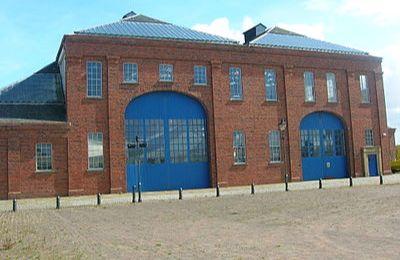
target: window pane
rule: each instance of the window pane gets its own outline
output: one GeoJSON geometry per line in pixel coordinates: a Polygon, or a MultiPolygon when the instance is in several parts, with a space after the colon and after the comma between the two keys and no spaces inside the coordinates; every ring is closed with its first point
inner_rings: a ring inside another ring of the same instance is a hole
{"type": "Polygon", "coordinates": [[[368,146],[374,146],[374,142],[373,131],[372,129],[365,129],[365,145],[368,146]]]}
{"type": "Polygon", "coordinates": [[[160,81],[172,82],[173,80],[173,65],[169,64],[160,64],[159,67],[160,81]]]}
{"type": "Polygon", "coordinates": [[[99,62],[88,62],[87,65],[87,69],[86,73],[87,77],[87,96],[90,97],[101,97],[102,95],[102,64],[99,62]]]}
{"type": "Polygon", "coordinates": [[[320,135],[319,130],[315,129],[311,129],[307,130],[301,130],[301,148],[302,156],[303,158],[310,157],[320,157],[320,135]]]}
{"type": "Polygon", "coordinates": [[[304,83],[305,97],[305,101],[308,102],[313,102],[315,101],[314,82],[314,76],[312,72],[305,72],[304,75],[304,83]]]}
{"type": "Polygon", "coordinates": [[[233,135],[233,147],[234,163],[238,164],[245,163],[246,161],[246,153],[245,138],[244,134],[240,131],[235,131],[233,135]]]}
{"type": "Polygon", "coordinates": [[[103,169],[104,165],[103,150],[103,134],[101,133],[89,133],[88,136],[88,153],[89,169],[103,169]]]}
{"type": "Polygon", "coordinates": [[[323,135],[324,155],[327,156],[333,156],[334,154],[334,139],[333,141],[334,135],[334,131],[332,130],[323,130],[323,135]]]}
{"type": "Polygon", "coordinates": [[[335,130],[335,148],[336,156],[345,156],[345,146],[344,135],[344,131],[342,130],[335,130]]]}
{"type": "Polygon", "coordinates": [[[188,162],[187,153],[188,146],[187,133],[187,124],[186,120],[182,119],[170,119],[169,122],[170,149],[170,155],[171,163],[179,163],[188,162]]]}
{"type": "Polygon", "coordinates": [[[149,120],[145,120],[146,139],[147,147],[146,149],[147,163],[154,164],[159,164],[165,162],[165,154],[164,131],[164,124],[163,120],[159,119],[153,119],[149,120]]]}
{"type": "Polygon", "coordinates": [[[52,145],[50,144],[37,144],[36,147],[36,169],[39,171],[43,171],[52,170],[52,145]]]}
{"type": "Polygon", "coordinates": [[[273,162],[280,162],[281,160],[281,153],[280,136],[280,132],[278,131],[271,131],[269,134],[269,147],[270,161],[273,162]]]}
{"type": "Polygon", "coordinates": [[[328,102],[333,102],[331,103],[337,102],[337,94],[336,83],[335,74],[333,73],[327,73],[326,76],[327,84],[328,102]]]}
{"type": "Polygon", "coordinates": [[[236,68],[232,67],[229,69],[230,89],[230,98],[233,99],[242,99],[242,87],[241,70],[240,68],[236,68]]]}
{"type": "Polygon", "coordinates": [[[367,76],[365,75],[360,75],[360,85],[361,93],[362,103],[370,103],[369,89],[367,76]]]}
{"type": "Polygon", "coordinates": [[[205,120],[201,119],[190,119],[189,121],[188,119],[189,133],[190,161],[193,162],[207,162],[208,160],[207,152],[206,137],[206,131],[205,120]]]}
{"type": "Polygon", "coordinates": [[[144,160],[144,149],[138,149],[137,147],[136,136],[140,142],[141,142],[145,141],[144,130],[144,120],[138,120],[134,119],[136,120],[126,120],[125,125],[126,142],[127,158],[127,163],[130,164],[135,164],[139,162],[143,162],[144,160]]]}
{"type": "Polygon", "coordinates": [[[123,68],[124,82],[135,83],[139,82],[138,81],[138,68],[137,64],[129,63],[125,63],[123,66],[123,68]]]}
{"type": "Polygon", "coordinates": [[[266,70],[265,71],[265,78],[266,96],[266,100],[271,101],[275,101],[277,100],[276,81],[276,74],[274,70],[268,69],[266,70]]]}
{"type": "Polygon", "coordinates": [[[207,83],[207,74],[206,72],[207,70],[205,66],[194,66],[194,84],[202,85],[206,85],[207,83]]]}

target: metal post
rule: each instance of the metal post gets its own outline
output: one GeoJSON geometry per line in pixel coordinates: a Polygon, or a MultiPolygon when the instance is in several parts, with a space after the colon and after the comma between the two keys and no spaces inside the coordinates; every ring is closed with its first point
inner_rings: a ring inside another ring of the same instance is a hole
{"type": "Polygon", "coordinates": [[[380,185],[383,185],[383,176],[384,175],[380,174],[380,185]]]}
{"type": "Polygon", "coordinates": [[[141,184],[139,181],[138,186],[138,202],[141,203],[142,202],[141,193],[141,184]]]}
{"type": "Polygon", "coordinates": [[[182,193],[183,189],[181,187],[179,190],[179,200],[182,200],[183,196],[182,198],[182,193]]]}
{"type": "Polygon", "coordinates": [[[319,189],[322,189],[322,179],[320,177],[319,182],[319,189]]]}
{"type": "Polygon", "coordinates": [[[353,179],[351,175],[349,178],[349,183],[350,187],[353,187],[353,179]]]}
{"type": "Polygon", "coordinates": [[[17,210],[17,201],[14,197],[13,202],[13,212],[16,212],[17,210]]]}
{"type": "Polygon", "coordinates": [[[101,195],[99,192],[97,195],[97,205],[101,205],[101,195]]]}
{"type": "Polygon", "coordinates": [[[254,195],[255,193],[255,186],[253,182],[251,185],[251,194],[254,195]]]}
{"type": "Polygon", "coordinates": [[[135,188],[136,188],[134,184],[132,187],[132,203],[135,203],[136,202],[135,193],[135,188]]]}
{"type": "Polygon", "coordinates": [[[56,196],[56,209],[60,209],[60,196],[56,196]]]}
{"type": "Polygon", "coordinates": [[[289,191],[288,184],[288,176],[286,173],[285,178],[285,191],[288,192],[289,191]]]}
{"type": "Polygon", "coordinates": [[[216,197],[220,197],[220,188],[218,183],[217,182],[216,191],[216,197]]]}

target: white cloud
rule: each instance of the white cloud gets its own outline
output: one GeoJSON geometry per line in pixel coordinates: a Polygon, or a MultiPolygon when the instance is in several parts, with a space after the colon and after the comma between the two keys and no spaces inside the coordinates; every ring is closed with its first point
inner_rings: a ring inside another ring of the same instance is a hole
{"type": "Polygon", "coordinates": [[[316,24],[288,24],[280,23],[276,25],[278,26],[288,30],[314,38],[323,40],[325,38],[324,35],[326,30],[324,24],[320,23],[316,24]]]}
{"type": "Polygon", "coordinates": [[[213,21],[209,24],[197,24],[192,27],[192,29],[221,36],[225,37],[242,42],[244,39],[243,32],[251,28],[254,24],[253,20],[247,16],[243,18],[243,19],[241,28],[233,28],[230,23],[229,19],[225,17],[218,18],[213,21]]]}

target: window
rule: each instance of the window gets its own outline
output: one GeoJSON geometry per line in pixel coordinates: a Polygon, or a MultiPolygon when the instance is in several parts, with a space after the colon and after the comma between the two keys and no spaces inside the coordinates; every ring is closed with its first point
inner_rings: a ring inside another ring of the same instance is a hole
{"type": "Polygon", "coordinates": [[[337,101],[337,92],[335,74],[333,73],[326,73],[327,88],[328,102],[331,103],[336,103],[337,101]]]}
{"type": "Polygon", "coordinates": [[[275,130],[269,132],[268,140],[269,142],[269,154],[270,162],[281,162],[281,151],[280,136],[280,132],[275,130]]]}
{"type": "Polygon", "coordinates": [[[88,136],[88,159],[89,167],[88,165],[89,170],[101,170],[104,168],[103,147],[103,134],[101,133],[89,133],[88,136]]]}
{"type": "Polygon", "coordinates": [[[366,75],[360,75],[360,81],[361,97],[362,103],[370,103],[370,97],[368,84],[368,80],[366,75]]]}
{"type": "Polygon", "coordinates": [[[313,157],[320,157],[320,135],[319,130],[315,129],[309,129],[307,130],[301,130],[301,150],[302,158],[313,157]]]}
{"type": "Polygon", "coordinates": [[[172,82],[173,80],[173,65],[169,64],[160,64],[159,67],[159,71],[160,81],[165,82],[172,82]]]}
{"type": "Polygon", "coordinates": [[[206,137],[206,131],[205,120],[201,119],[190,119],[188,120],[189,130],[188,128],[189,133],[190,161],[193,162],[207,162],[208,160],[207,154],[206,137]]]}
{"type": "Polygon", "coordinates": [[[241,69],[239,68],[232,67],[229,69],[230,89],[230,96],[231,100],[241,100],[242,98],[242,88],[241,69]]]}
{"type": "Polygon", "coordinates": [[[164,128],[164,121],[161,119],[145,119],[145,128],[147,148],[146,147],[147,157],[147,163],[152,164],[161,164],[165,162],[165,151],[164,128]]]}
{"type": "Polygon", "coordinates": [[[181,163],[188,162],[187,151],[188,146],[187,133],[187,124],[186,120],[182,119],[170,119],[169,122],[170,149],[170,157],[171,163],[181,163]]]}
{"type": "Polygon", "coordinates": [[[374,142],[373,131],[372,129],[365,129],[365,145],[368,146],[374,146],[374,142]]]}
{"type": "Polygon", "coordinates": [[[266,100],[269,101],[277,101],[276,79],[276,74],[274,70],[270,69],[266,69],[264,74],[265,78],[266,97],[266,100]]]}
{"type": "Polygon", "coordinates": [[[336,156],[345,156],[346,152],[345,151],[345,143],[344,134],[344,130],[338,129],[336,129],[335,132],[335,148],[336,156]]]}
{"type": "Polygon", "coordinates": [[[90,97],[102,97],[102,62],[91,61],[87,63],[86,76],[87,74],[87,96],[90,97]]]}
{"type": "Polygon", "coordinates": [[[304,82],[305,98],[305,102],[315,102],[315,98],[314,81],[314,74],[311,72],[304,72],[304,82]]]}
{"type": "Polygon", "coordinates": [[[50,144],[46,144],[42,143],[40,144],[36,144],[36,170],[39,171],[51,171],[52,169],[52,145],[50,144]]]}
{"type": "Polygon", "coordinates": [[[246,153],[245,136],[243,132],[239,131],[235,131],[233,135],[233,146],[234,164],[245,164],[246,162],[246,153]]]}
{"type": "Polygon", "coordinates": [[[207,70],[206,66],[194,66],[194,84],[197,85],[207,85],[207,70]]]}
{"type": "Polygon", "coordinates": [[[137,64],[131,63],[124,63],[123,66],[123,73],[124,79],[122,80],[126,83],[137,83],[138,81],[138,68],[137,64]]]}
{"type": "MultiPolygon", "coordinates": [[[[136,144],[136,136],[140,142],[144,142],[144,120],[140,120],[134,119],[136,120],[126,120],[125,123],[125,127],[127,155],[127,163],[130,164],[136,164],[140,161],[142,164],[144,160],[144,149],[137,149],[136,144]],[[129,146],[133,145],[136,147],[131,147],[129,146]]],[[[149,147],[153,144],[148,144],[149,148],[147,149],[153,149],[149,147]]]]}

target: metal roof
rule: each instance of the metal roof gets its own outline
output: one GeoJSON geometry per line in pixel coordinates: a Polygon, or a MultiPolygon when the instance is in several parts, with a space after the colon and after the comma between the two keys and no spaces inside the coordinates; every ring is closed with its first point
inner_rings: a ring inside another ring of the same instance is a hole
{"type": "Polygon", "coordinates": [[[75,34],[92,35],[123,37],[158,39],[174,40],[198,42],[202,42],[222,44],[238,44],[237,41],[219,36],[206,33],[175,25],[142,15],[138,15],[134,13],[131,13],[120,21],[84,30],[76,31],[75,34]]]}
{"type": "Polygon", "coordinates": [[[50,64],[26,79],[20,82],[11,85],[0,90],[0,118],[15,119],[43,120],[50,121],[66,121],[66,114],[64,97],[62,87],[61,78],[57,63],[55,62],[50,64]]]}
{"type": "Polygon", "coordinates": [[[328,42],[311,38],[282,29],[278,27],[273,27],[249,43],[250,46],[257,46],[275,48],[294,49],[298,50],[311,51],[323,52],[330,53],[351,54],[356,55],[367,55],[369,53],[352,48],[346,47],[328,42]]]}

